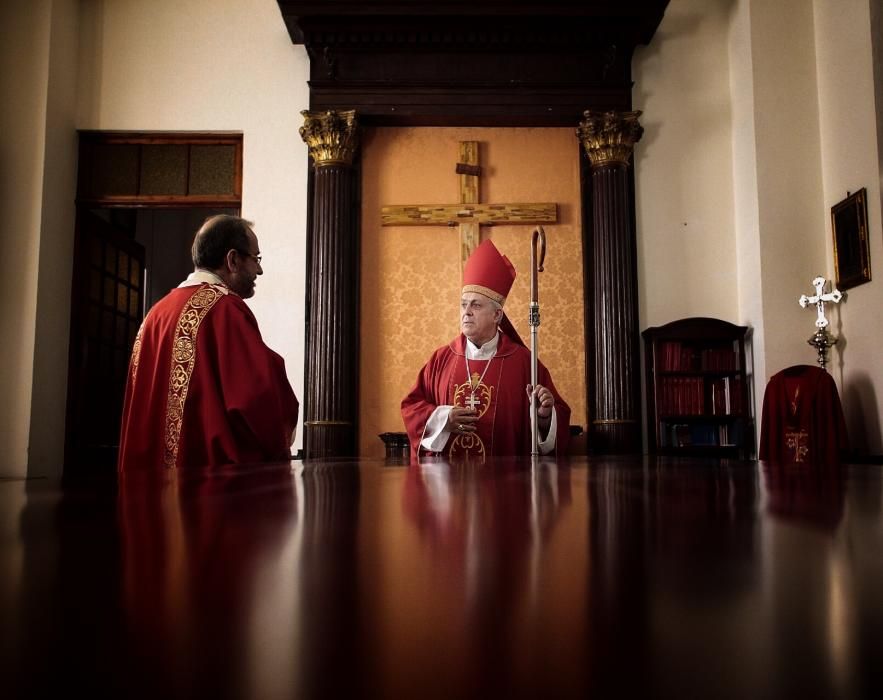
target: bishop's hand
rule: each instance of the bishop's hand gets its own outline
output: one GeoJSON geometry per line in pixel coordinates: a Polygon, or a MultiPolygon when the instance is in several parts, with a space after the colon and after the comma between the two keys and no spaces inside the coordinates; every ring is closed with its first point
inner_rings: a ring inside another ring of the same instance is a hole
{"type": "Polygon", "coordinates": [[[547,433],[551,423],[551,417],[555,403],[554,394],[547,388],[537,384],[535,388],[530,385],[526,385],[526,391],[529,402],[532,395],[537,404],[537,413],[539,426],[542,433],[547,433]]]}
{"type": "Polygon", "coordinates": [[[448,420],[444,430],[458,434],[473,433],[477,430],[476,424],[478,420],[477,412],[473,409],[459,406],[453,406],[448,416],[448,420]]]}

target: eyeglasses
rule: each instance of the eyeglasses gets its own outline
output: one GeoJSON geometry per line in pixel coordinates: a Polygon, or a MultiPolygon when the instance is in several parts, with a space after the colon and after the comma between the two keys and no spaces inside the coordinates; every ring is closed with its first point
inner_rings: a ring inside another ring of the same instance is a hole
{"type": "Polygon", "coordinates": [[[235,249],[239,254],[250,257],[254,259],[259,266],[262,261],[262,255],[258,254],[256,255],[246,251],[235,249]]]}

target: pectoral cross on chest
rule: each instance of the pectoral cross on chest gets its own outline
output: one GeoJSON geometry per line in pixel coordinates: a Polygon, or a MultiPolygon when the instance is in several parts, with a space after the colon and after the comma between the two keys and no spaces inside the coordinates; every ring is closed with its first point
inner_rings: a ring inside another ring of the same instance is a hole
{"type": "Polygon", "coordinates": [[[540,224],[557,222],[557,203],[547,203],[479,204],[479,178],[482,169],[479,163],[479,143],[474,141],[465,141],[459,143],[459,160],[455,170],[459,177],[459,204],[423,204],[383,206],[381,210],[381,226],[439,226],[458,227],[460,238],[461,269],[480,241],[480,226],[511,224],[540,224]]]}
{"type": "Polygon", "coordinates": [[[466,406],[472,410],[476,410],[480,403],[479,399],[478,399],[473,392],[465,402],[466,406]]]}

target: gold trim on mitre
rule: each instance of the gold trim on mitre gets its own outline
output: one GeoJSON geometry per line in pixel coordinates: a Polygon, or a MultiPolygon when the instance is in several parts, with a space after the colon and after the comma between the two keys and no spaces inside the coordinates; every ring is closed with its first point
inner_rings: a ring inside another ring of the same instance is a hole
{"type": "Polygon", "coordinates": [[[504,304],[506,297],[491,289],[480,285],[470,284],[468,285],[464,285],[461,293],[473,292],[481,294],[500,304],[502,306],[504,304]]]}

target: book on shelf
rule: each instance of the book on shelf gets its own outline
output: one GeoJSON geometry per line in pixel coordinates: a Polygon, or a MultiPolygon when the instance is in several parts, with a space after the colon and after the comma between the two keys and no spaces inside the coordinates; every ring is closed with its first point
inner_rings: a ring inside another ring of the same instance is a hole
{"type": "Polygon", "coordinates": [[[704,411],[704,381],[702,377],[663,377],[659,384],[660,391],[657,396],[658,408],[658,413],[665,415],[701,415],[704,411]]]}
{"type": "Polygon", "coordinates": [[[658,343],[657,358],[659,369],[663,371],[732,371],[738,369],[738,357],[736,351],[731,347],[719,347],[699,349],[680,341],[669,340],[658,343]]]}
{"type": "Polygon", "coordinates": [[[742,427],[739,421],[721,424],[670,422],[660,420],[658,434],[659,447],[734,447],[739,445],[742,438],[742,427]]]}
{"type": "Polygon", "coordinates": [[[723,347],[719,348],[707,348],[701,351],[701,361],[702,369],[710,371],[731,371],[737,369],[737,356],[732,347],[723,347]]]}
{"type": "Polygon", "coordinates": [[[660,369],[664,371],[689,371],[696,369],[696,356],[693,348],[679,341],[664,341],[659,343],[657,356],[660,369]]]}

